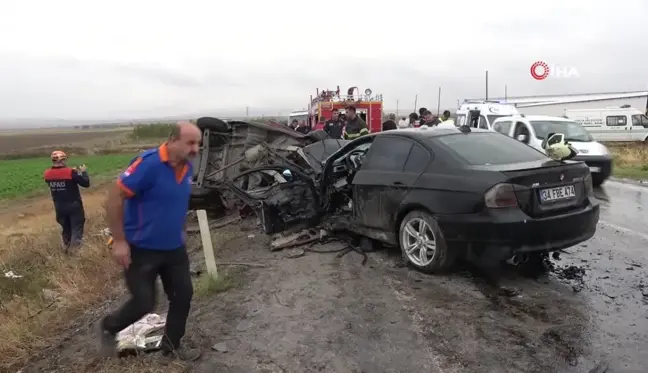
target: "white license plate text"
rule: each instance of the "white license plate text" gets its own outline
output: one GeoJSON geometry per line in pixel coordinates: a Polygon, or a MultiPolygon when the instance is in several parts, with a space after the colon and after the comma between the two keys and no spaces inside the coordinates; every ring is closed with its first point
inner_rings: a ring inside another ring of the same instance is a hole
{"type": "Polygon", "coordinates": [[[553,188],[549,188],[540,190],[540,198],[541,202],[550,202],[560,200],[567,199],[575,197],[575,189],[573,185],[568,185],[566,186],[557,187],[553,188]]]}

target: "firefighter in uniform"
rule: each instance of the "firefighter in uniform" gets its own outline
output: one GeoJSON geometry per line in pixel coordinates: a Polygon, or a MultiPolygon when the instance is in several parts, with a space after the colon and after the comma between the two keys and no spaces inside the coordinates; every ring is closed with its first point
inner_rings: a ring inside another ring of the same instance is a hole
{"type": "Polygon", "coordinates": [[[364,120],[356,115],[356,108],[353,106],[347,106],[345,110],[346,118],[346,122],[344,136],[345,139],[352,140],[364,135],[369,134],[368,128],[364,120]]]}
{"type": "Polygon", "coordinates": [[[85,220],[85,215],[81,195],[79,190],[79,186],[86,188],[90,187],[90,182],[85,165],[73,169],[67,166],[67,155],[61,151],[54,151],[51,155],[52,167],[44,171],[44,178],[50,189],[54,205],[57,222],[62,226],[62,241],[64,249],[67,253],[68,249],[80,247],[83,236],[85,220]]]}
{"type": "Polygon", "coordinates": [[[343,133],[344,123],[339,117],[338,109],[334,109],[332,113],[332,118],[326,121],[324,127],[324,131],[328,134],[330,138],[337,139],[341,139],[343,133]]]}

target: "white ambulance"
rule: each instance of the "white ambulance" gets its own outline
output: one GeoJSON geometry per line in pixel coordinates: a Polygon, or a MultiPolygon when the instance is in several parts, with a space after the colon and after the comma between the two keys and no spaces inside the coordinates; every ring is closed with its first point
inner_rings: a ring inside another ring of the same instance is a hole
{"type": "Polygon", "coordinates": [[[513,105],[502,103],[498,101],[466,100],[459,107],[456,113],[457,117],[456,124],[458,126],[466,125],[467,123],[469,111],[476,110],[480,111],[479,119],[474,121],[470,126],[485,129],[492,129],[492,124],[496,119],[519,114],[518,110],[513,105]]]}

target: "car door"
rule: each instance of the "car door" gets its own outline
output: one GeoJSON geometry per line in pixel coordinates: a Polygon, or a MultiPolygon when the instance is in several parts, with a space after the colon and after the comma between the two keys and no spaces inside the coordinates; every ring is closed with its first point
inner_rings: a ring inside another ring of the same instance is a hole
{"type": "Polygon", "coordinates": [[[531,132],[528,126],[523,122],[519,121],[515,123],[515,124],[511,130],[511,137],[528,145],[529,145],[530,141],[531,132]],[[519,137],[522,136],[524,137],[519,137]]]}
{"type": "Polygon", "coordinates": [[[478,128],[483,129],[489,129],[488,121],[484,115],[480,115],[479,118],[478,128]]]}
{"type": "Polygon", "coordinates": [[[647,131],[644,125],[648,125],[642,118],[646,118],[640,114],[632,115],[632,141],[643,141],[646,137],[647,131]]]}
{"type": "Polygon", "coordinates": [[[363,164],[352,180],[353,196],[353,215],[356,222],[368,228],[379,229],[390,229],[390,216],[397,210],[400,203],[414,184],[420,173],[404,172],[405,167],[415,142],[409,138],[396,136],[377,136],[372,145],[363,164]]]}

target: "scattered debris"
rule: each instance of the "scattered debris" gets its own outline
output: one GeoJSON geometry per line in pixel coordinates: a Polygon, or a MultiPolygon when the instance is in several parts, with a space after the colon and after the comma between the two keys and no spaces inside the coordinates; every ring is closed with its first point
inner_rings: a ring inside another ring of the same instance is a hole
{"type": "Polygon", "coordinates": [[[50,301],[51,302],[56,300],[60,297],[59,296],[55,291],[48,289],[43,289],[42,291],[43,297],[46,301],[50,301]]]}
{"type": "Polygon", "coordinates": [[[12,271],[8,271],[4,273],[4,277],[6,278],[10,278],[15,279],[24,277],[22,275],[18,275],[16,274],[12,271]]]}
{"type": "Polygon", "coordinates": [[[579,267],[572,265],[564,267],[558,267],[554,268],[553,272],[560,278],[565,280],[569,280],[582,281],[586,273],[584,267],[579,267]]]}
{"type": "Polygon", "coordinates": [[[150,336],[150,334],[163,329],[166,323],[166,316],[161,316],[157,314],[151,313],[146,315],[138,321],[130,326],[119,332],[116,337],[118,345],[117,346],[118,351],[125,351],[129,350],[142,351],[150,351],[159,349],[162,340],[162,336],[150,336]]]}
{"type": "Polygon", "coordinates": [[[285,254],[286,258],[293,259],[301,257],[305,255],[305,251],[301,249],[291,249],[285,254]]]}
{"type": "Polygon", "coordinates": [[[290,235],[276,234],[273,238],[271,245],[271,251],[277,251],[292,247],[297,246],[305,245],[316,241],[328,236],[328,232],[322,230],[318,232],[314,229],[308,229],[300,232],[289,234],[290,235]]]}
{"type": "Polygon", "coordinates": [[[217,352],[226,353],[229,351],[225,342],[221,342],[212,346],[211,348],[217,352]]]}

